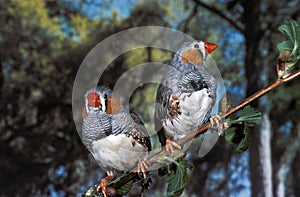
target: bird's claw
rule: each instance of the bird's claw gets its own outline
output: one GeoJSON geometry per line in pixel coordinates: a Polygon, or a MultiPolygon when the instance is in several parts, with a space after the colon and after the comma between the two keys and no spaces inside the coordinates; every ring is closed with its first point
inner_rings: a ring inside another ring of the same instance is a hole
{"type": "Polygon", "coordinates": [[[174,151],[174,147],[178,149],[181,149],[181,146],[175,142],[174,142],[169,139],[167,139],[166,142],[166,151],[169,152],[173,153],[174,151]]]}
{"type": "Polygon", "coordinates": [[[214,116],[211,116],[209,120],[210,122],[210,128],[212,128],[212,129],[217,131],[219,135],[221,135],[223,130],[224,130],[224,127],[227,127],[223,125],[225,124],[223,118],[221,116],[217,115],[212,115],[214,116]]]}
{"type": "Polygon", "coordinates": [[[108,181],[113,179],[114,178],[114,174],[113,171],[107,171],[107,175],[106,177],[101,179],[100,183],[97,187],[96,189],[97,193],[100,193],[100,191],[102,192],[104,197],[107,197],[107,189],[108,181]]]}
{"type": "Polygon", "coordinates": [[[149,167],[146,162],[145,160],[141,159],[140,159],[138,163],[137,172],[138,174],[142,173],[145,180],[147,177],[146,171],[149,167]]]}

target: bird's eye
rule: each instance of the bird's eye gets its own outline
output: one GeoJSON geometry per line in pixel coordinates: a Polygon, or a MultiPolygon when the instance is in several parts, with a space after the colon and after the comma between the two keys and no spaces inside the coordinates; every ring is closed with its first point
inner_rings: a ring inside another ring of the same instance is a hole
{"type": "Polygon", "coordinates": [[[200,45],[196,44],[195,43],[194,48],[199,48],[199,46],[200,45]]]}

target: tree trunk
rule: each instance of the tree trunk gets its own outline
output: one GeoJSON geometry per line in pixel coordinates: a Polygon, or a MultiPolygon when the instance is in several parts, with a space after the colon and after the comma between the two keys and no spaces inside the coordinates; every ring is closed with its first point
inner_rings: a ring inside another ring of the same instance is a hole
{"type": "Polygon", "coordinates": [[[295,134],[291,136],[290,140],[287,142],[286,147],[278,163],[278,168],[274,173],[275,177],[274,186],[275,191],[274,192],[274,196],[279,197],[289,196],[287,195],[285,189],[287,180],[286,179],[288,179],[291,172],[294,180],[294,194],[295,196],[299,196],[299,190],[297,195],[297,188],[299,189],[298,185],[299,185],[297,180],[299,180],[299,160],[297,156],[300,146],[300,140],[298,134],[298,125],[296,121],[293,121],[293,126],[291,130],[295,134]],[[293,161],[295,165],[293,165],[293,161]],[[296,163],[294,162],[297,161],[296,163]]]}
{"type": "MultiPolygon", "coordinates": [[[[255,130],[253,129],[251,133],[252,137],[250,149],[250,173],[252,197],[272,197],[272,176],[271,153],[271,126],[266,103],[267,97],[265,96],[258,102],[253,103],[252,105],[259,108],[260,111],[264,114],[261,125],[255,130]]],[[[243,1],[244,13],[243,17],[245,26],[246,57],[245,62],[246,77],[248,82],[247,91],[247,96],[251,95],[255,92],[263,88],[267,83],[264,79],[266,79],[267,72],[267,68],[259,49],[262,36],[263,36],[259,19],[261,13],[260,8],[261,2],[259,0],[255,1],[243,1]]]]}
{"type": "Polygon", "coordinates": [[[252,197],[272,197],[272,176],[271,153],[271,138],[270,131],[271,127],[270,124],[270,120],[267,114],[264,114],[262,122],[259,129],[255,131],[255,129],[252,133],[253,138],[252,138],[250,150],[250,170],[252,186],[252,197]]]}
{"type": "Polygon", "coordinates": [[[293,188],[294,196],[300,196],[300,169],[299,165],[300,161],[300,152],[298,149],[298,151],[292,165],[293,181],[293,188]]]}
{"type": "Polygon", "coordinates": [[[1,62],[3,61],[0,59],[0,91],[4,83],[4,78],[2,64],[1,62]]]}

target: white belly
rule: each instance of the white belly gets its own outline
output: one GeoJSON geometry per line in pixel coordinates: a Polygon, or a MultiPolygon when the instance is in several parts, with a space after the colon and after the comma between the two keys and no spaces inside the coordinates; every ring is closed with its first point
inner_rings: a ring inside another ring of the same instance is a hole
{"type": "Polygon", "coordinates": [[[209,95],[207,89],[203,89],[192,93],[182,93],[179,97],[179,102],[180,114],[178,114],[173,117],[168,117],[163,123],[164,128],[168,136],[172,138],[172,140],[177,140],[183,138],[187,134],[199,128],[206,120],[209,114],[213,104],[213,99],[209,95]]]}
{"type": "Polygon", "coordinates": [[[134,146],[133,146],[131,137],[127,137],[124,133],[117,136],[111,135],[103,139],[96,141],[92,144],[92,154],[94,158],[100,166],[106,170],[111,169],[111,168],[123,171],[131,170],[132,168],[136,166],[137,162],[147,156],[148,153],[146,148],[140,144],[136,142],[134,146]]]}

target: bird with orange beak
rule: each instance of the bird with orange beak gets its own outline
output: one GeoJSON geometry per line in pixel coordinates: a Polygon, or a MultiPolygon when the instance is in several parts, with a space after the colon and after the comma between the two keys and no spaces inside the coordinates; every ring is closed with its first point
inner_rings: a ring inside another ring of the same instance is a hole
{"type": "Polygon", "coordinates": [[[141,178],[146,180],[146,171],[148,166],[144,160],[148,156],[148,152],[151,151],[151,142],[146,129],[143,123],[139,118],[137,114],[128,111],[123,105],[118,97],[113,94],[112,90],[104,86],[98,86],[87,90],[84,99],[85,102],[82,113],[83,120],[82,131],[82,141],[94,158],[98,165],[107,171],[107,177],[103,178],[97,188],[97,192],[102,192],[105,197],[107,197],[107,189],[108,181],[114,178],[114,171],[129,171],[137,165],[137,175],[142,174],[141,178]]]}
{"type": "Polygon", "coordinates": [[[211,129],[215,128],[216,132],[220,132],[221,118],[217,115],[209,117],[216,100],[217,85],[215,77],[207,70],[207,56],[214,51],[218,46],[212,43],[200,41],[184,42],[179,49],[175,53],[158,88],[156,98],[155,123],[155,128],[158,133],[161,144],[166,146],[167,151],[173,152],[174,148],[182,148],[174,142],[201,127],[209,119],[211,123],[211,129]]]}

